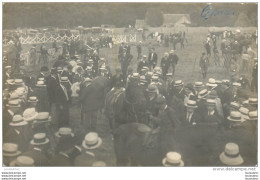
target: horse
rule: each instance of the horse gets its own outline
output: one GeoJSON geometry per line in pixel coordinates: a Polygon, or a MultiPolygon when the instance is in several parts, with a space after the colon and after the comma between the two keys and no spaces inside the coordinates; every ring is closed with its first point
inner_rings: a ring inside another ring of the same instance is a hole
{"type": "Polygon", "coordinates": [[[128,123],[131,122],[140,122],[147,123],[147,119],[145,115],[146,105],[146,98],[143,90],[140,86],[133,84],[130,82],[125,90],[112,89],[107,95],[105,99],[105,112],[110,122],[110,126],[112,130],[118,127],[122,124],[128,123]]]}

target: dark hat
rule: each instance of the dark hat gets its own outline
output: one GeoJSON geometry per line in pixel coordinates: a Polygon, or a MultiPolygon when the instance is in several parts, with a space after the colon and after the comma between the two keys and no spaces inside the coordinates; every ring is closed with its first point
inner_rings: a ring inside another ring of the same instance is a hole
{"type": "Polygon", "coordinates": [[[44,72],[49,70],[48,67],[44,66],[40,68],[42,69],[39,71],[44,71],[44,72]]]}
{"type": "Polygon", "coordinates": [[[55,68],[51,68],[51,72],[49,73],[53,74],[57,74],[57,69],[55,68]]]}

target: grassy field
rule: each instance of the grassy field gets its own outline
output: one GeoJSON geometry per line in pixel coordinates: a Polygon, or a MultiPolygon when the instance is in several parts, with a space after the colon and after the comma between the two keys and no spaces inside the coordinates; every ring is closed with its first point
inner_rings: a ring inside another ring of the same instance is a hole
{"type": "MultiPolygon", "coordinates": [[[[217,68],[213,63],[213,57],[209,58],[211,63],[208,73],[207,78],[203,80],[199,67],[199,60],[202,52],[206,51],[205,50],[202,43],[206,38],[209,28],[186,28],[186,36],[189,44],[185,44],[185,49],[180,49],[179,43],[177,46],[176,53],[179,57],[179,62],[177,66],[174,79],[176,80],[180,79],[184,81],[184,83],[189,83],[197,81],[201,81],[205,83],[209,78],[214,78],[217,80],[230,79],[230,74],[224,70],[222,66],[217,68]]],[[[111,136],[108,121],[103,115],[98,119],[98,132],[103,141],[100,151],[102,155],[99,160],[103,160],[110,166],[115,165],[115,157],[113,148],[113,144],[111,136]]],[[[108,60],[110,66],[113,72],[116,67],[121,67],[117,59],[118,45],[115,45],[112,49],[106,48],[100,49],[100,57],[103,57],[108,60]]],[[[160,46],[155,42],[151,40],[149,40],[143,43],[142,54],[148,55],[148,43],[151,42],[155,50],[158,55],[158,66],[165,52],[169,52],[173,48],[171,44],[168,48],[160,46]]],[[[76,104],[72,104],[70,111],[70,119],[72,128],[76,131],[80,131],[81,128],[80,123],[80,107],[76,104]]],[[[135,72],[137,67],[137,52],[135,44],[131,44],[131,53],[134,57],[131,64],[135,72]]],[[[246,28],[241,30],[244,32],[254,32],[256,28],[246,28]]],[[[28,52],[32,45],[24,45],[23,48],[23,52],[28,52]]],[[[39,73],[40,65],[33,69],[35,70],[35,74],[39,73]]],[[[154,28],[149,31],[160,31],[161,28],[154,28]]],[[[137,41],[141,40],[141,34],[137,34],[137,41]]],[[[116,31],[118,34],[123,33],[122,28],[116,31]]],[[[53,64],[54,60],[50,60],[49,67],[53,64]]],[[[220,38],[217,43],[220,48],[220,38]]],[[[50,47],[50,43],[46,46],[50,47]]],[[[26,69],[33,67],[30,66],[26,69]]],[[[219,30],[215,28],[214,30],[219,30]]]]}

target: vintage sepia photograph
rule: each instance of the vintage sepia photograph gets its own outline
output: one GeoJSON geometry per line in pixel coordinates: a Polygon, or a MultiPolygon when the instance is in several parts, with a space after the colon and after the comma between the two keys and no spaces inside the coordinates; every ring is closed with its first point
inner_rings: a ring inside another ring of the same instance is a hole
{"type": "Polygon", "coordinates": [[[54,2],[2,2],[2,161],[2,167],[135,167],[254,167],[258,166],[258,3],[235,3],[127,2],[54,2]]]}

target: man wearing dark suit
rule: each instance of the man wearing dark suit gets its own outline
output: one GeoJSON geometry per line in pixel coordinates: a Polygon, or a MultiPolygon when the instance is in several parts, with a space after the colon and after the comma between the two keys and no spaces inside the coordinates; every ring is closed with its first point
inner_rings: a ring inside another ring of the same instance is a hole
{"type": "Polygon", "coordinates": [[[182,117],[181,121],[182,125],[186,126],[191,125],[195,125],[201,121],[201,117],[198,112],[197,109],[196,101],[190,100],[188,100],[186,107],[186,108],[182,117]]]}
{"type": "Polygon", "coordinates": [[[37,77],[36,81],[40,80],[38,79],[40,78],[44,78],[45,80],[45,84],[46,82],[46,77],[48,73],[49,69],[45,66],[41,67],[40,73],[37,77]]]}
{"type": "Polygon", "coordinates": [[[31,139],[31,131],[29,127],[27,122],[23,121],[23,119],[21,115],[16,115],[13,117],[13,121],[10,123],[10,127],[8,131],[5,135],[3,139],[4,142],[9,143],[13,143],[18,144],[18,147],[21,152],[23,152],[27,151],[30,139],[31,139]]]}
{"type": "Polygon", "coordinates": [[[100,94],[99,91],[101,90],[97,89],[92,83],[92,80],[88,78],[86,78],[84,83],[82,83],[86,86],[83,86],[79,99],[82,104],[82,110],[83,116],[84,118],[82,123],[84,130],[88,131],[89,130],[95,131],[96,129],[97,118],[99,107],[100,109],[100,103],[99,98],[100,94]]]}
{"type": "Polygon", "coordinates": [[[155,53],[155,49],[153,48],[151,48],[151,52],[149,53],[148,60],[150,71],[152,68],[150,67],[153,67],[153,70],[157,64],[157,54],[155,53]]]}
{"type": "Polygon", "coordinates": [[[119,55],[119,61],[121,64],[121,69],[123,74],[124,82],[126,79],[128,66],[129,66],[131,61],[133,57],[131,54],[127,54],[127,50],[125,49],[124,49],[123,53],[120,57],[119,55]]]}
{"type": "Polygon", "coordinates": [[[162,57],[160,65],[162,69],[162,74],[164,78],[168,72],[169,66],[168,55],[170,54],[166,53],[165,52],[163,59],[162,57]]]}
{"type": "Polygon", "coordinates": [[[174,53],[174,50],[171,50],[169,55],[168,60],[170,64],[172,67],[172,75],[176,74],[175,73],[175,69],[177,64],[179,60],[178,56],[174,53]]]}
{"type": "Polygon", "coordinates": [[[140,74],[142,69],[144,68],[142,67],[146,67],[144,66],[148,67],[148,64],[146,55],[143,55],[143,57],[139,63],[137,68],[137,72],[140,74]]]}
{"type": "Polygon", "coordinates": [[[58,126],[60,127],[64,127],[69,126],[69,105],[71,90],[65,86],[69,82],[67,77],[61,77],[60,83],[61,84],[57,86],[56,93],[55,97],[56,97],[57,108],[57,112],[58,126]]]}
{"type": "Polygon", "coordinates": [[[93,67],[93,75],[94,77],[98,76],[98,66],[100,58],[99,57],[97,52],[95,50],[94,53],[92,57],[91,58],[93,61],[94,62],[93,67]]]}

